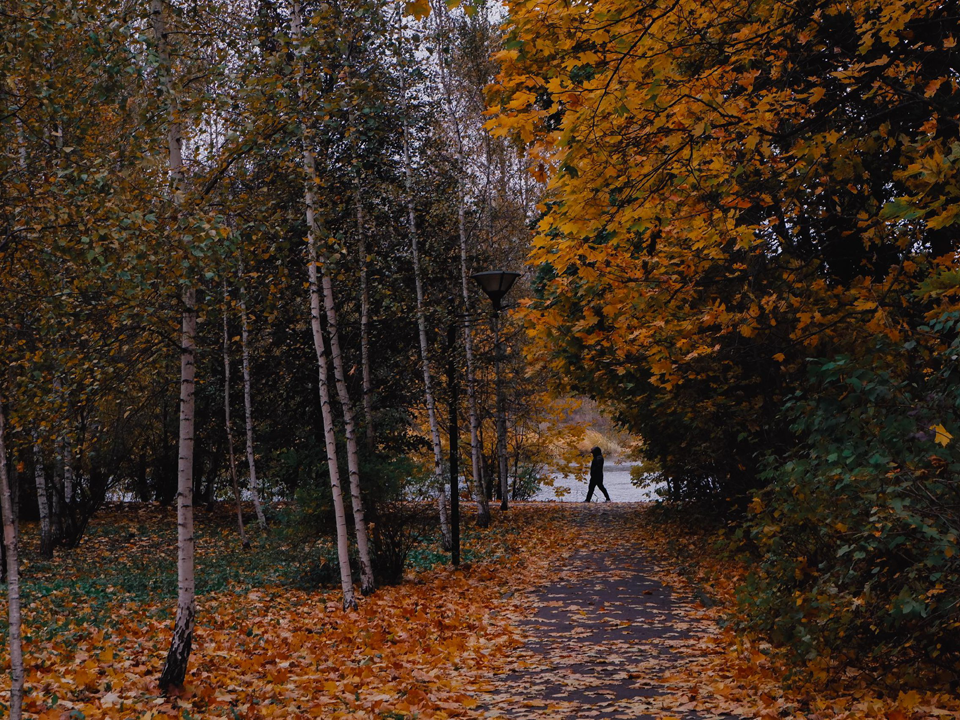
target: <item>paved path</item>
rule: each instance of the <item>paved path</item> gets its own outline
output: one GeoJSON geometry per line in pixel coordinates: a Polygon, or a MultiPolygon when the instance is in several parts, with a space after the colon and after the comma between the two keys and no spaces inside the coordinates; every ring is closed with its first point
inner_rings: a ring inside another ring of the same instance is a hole
{"type": "Polygon", "coordinates": [[[540,720],[544,718],[614,718],[618,719],[681,718],[692,720],[716,716],[696,712],[697,686],[678,680],[685,653],[714,627],[700,621],[691,598],[678,597],[658,580],[658,570],[642,548],[627,542],[605,548],[600,545],[608,538],[625,536],[631,518],[629,506],[592,505],[576,510],[577,542],[585,543],[556,574],[556,581],[531,596],[537,607],[535,615],[522,622],[528,639],[517,653],[509,675],[498,678],[496,691],[486,699],[487,717],[540,720]]]}

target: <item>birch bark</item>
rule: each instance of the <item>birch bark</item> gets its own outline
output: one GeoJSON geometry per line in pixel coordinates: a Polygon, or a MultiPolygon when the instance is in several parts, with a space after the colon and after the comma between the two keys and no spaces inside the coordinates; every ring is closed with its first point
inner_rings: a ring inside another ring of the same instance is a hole
{"type": "MultiPolygon", "coordinates": [[[[456,110],[451,83],[444,58],[439,56],[440,76],[446,112],[454,129],[457,157],[461,175],[458,185],[458,210],[461,286],[465,320],[463,325],[464,345],[466,358],[468,409],[471,437],[472,482],[471,489],[478,507],[477,525],[481,527],[490,526],[490,512],[481,474],[481,460],[482,448],[479,441],[479,415],[477,405],[472,323],[470,310],[469,277],[467,257],[468,238],[465,214],[466,190],[465,184],[466,166],[463,133],[460,116],[456,110]]],[[[437,31],[438,47],[445,47],[447,7],[442,3],[437,3],[434,14],[437,31]]]]}
{"type": "Polygon", "coordinates": [[[484,490],[481,469],[482,448],[479,437],[479,428],[480,424],[476,393],[476,382],[473,346],[473,339],[468,281],[469,273],[467,261],[467,239],[463,196],[461,192],[459,207],[459,226],[462,294],[466,318],[464,325],[464,342],[467,370],[467,384],[468,408],[471,436],[472,488],[478,507],[477,525],[481,527],[488,527],[491,519],[487,496],[484,490]]]}
{"type": "Polygon", "coordinates": [[[69,438],[64,451],[64,496],[65,502],[68,506],[72,503],[74,490],[75,477],[73,463],[73,454],[69,438]]]}
{"type": "Polygon", "coordinates": [[[21,602],[19,588],[18,544],[15,513],[7,467],[7,458],[5,444],[5,418],[0,397],[0,510],[2,514],[3,534],[6,568],[8,617],[8,649],[11,666],[10,720],[21,720],[24,689],[24,667],[21,636],[21,602]]]}
{"type": "Polygon", "coordinates": [[[267,525],[260,501],[258,482],[255,463],[252,412],[252,400],[250,370],[248,336],[248,323],[245,298],[245,291],[242,283],[243,273],[242,259],[239,271],[241,278],[240,298],[242,361],[243,376],[246,440],[246,454],[249,472],[249,485],[256,515],[261,530],[265,530],[267,525]]]}
{"type": "Polygon", "coordinates": [[[42,445],[36,433],[33,433],[34,474],[40,523],[40,556],[46,559],[53,559],[53,537],[50,510],[49,495],[43,461],[42,445]]]}
{"type": "Polygon", "coordinates": [[[361,592],[366,595],[375,592],[375,586],[362,501],[359,470],[359,458],[355,428],[354,411],[346,383],[337,322],[337,317],[332,280],[327,269],[328,265],[326,257],[321,264],[321,276],[324,304],[327,317],[327,327],[337,391],[343,412],[347,449],[348,470],[351,498],[351,505],[354,519],[361,576],[361,592]]]}
{"type": "Polygon", "coordinates": [[[228,314],[229,300],[226,279],[223,283],[223,352],[224,374],[224,407],[225,429],[227,438],[229,461],[229,468],[235,500],[240,541],[243,549],[250,549],[250,543],[246,536],[243,519],[240,493],[238,483],[230,409],[230,382],[231,378],[230,367],[228,314]]]}
{"type": "Polygon", "coordinates": [[[434,471],[435,485],[439,490],[438,501],[442,535],[444,548],[448,550],[452,547],[452,534],[449,521],[442,469],[442,452],[433,391],[424,306],[424,301],[413,191],[412,171],[410,161],[408,123],[406,119],[406,102],[404,96],[403,147],[403,154],[406,188],[406,200],[408,215],[408,222],[414,267],[417,305],[417,317],[424,383],[424,390],[434,457],[434,471]]]}
{"type": "MultiPolygon", "coordinates": [[[[316,168],[306,124],[301,120],[301,128],[303,136],[304,192],[308,238],[308,276],[312,334],[318,361],[319,379],[319,392],[325,436],[326,451],[336,520],[338,557],[343,597],[343,609],[357,609],[349,560],[349,541],[337,459],[336,441],[333,415],[329,397],[328,376],[328,365],[321,324],[321,306],[317,267],[315,200],[315,190],[316,168]]],[[[301,45],[301,20],[300,3],[295,0],[292,4],[292,29],[300,60],[301,88],[301,103],[303,99],[302,73],[304,64],[301,45]]]]}
{"type": "MultiPolygon", "coordinates": [[[[193,469],[195,390],[195,344],[197,319],[195,287],[188,282],[183,290],[181,328],[181,382],[180,401],[177,504],[178,510],[178,563],[178,596],[175,625],[170,647],[159,681],[162,692],[184,685],[191,648],[195,619],[195,589],[193,495],[193,469]]],[[[167,46],[164,0],[151,0],[151,28],[159,60],[159,78],[162,91],[168,102],[168,170],[173,202],[179,209],[184,176],[181,145],[182,133],[171,75],[169,52],[167,46]]]]}
{"type": "Polygon", "coordinates": [[[373,411],[373,394],[372,375],[369,352],[369,304],[368,269],[366,239],[366,231],[363,213],[362,199],[358,179],[357,183],[356,212],[360,258],[361,262],[360,275],[360,293],[361,315],[360,319],[361,339],[362,397],[365,425],[365,439],[368,451],[373,452],[375,448],[375,431],[373,411]]]}

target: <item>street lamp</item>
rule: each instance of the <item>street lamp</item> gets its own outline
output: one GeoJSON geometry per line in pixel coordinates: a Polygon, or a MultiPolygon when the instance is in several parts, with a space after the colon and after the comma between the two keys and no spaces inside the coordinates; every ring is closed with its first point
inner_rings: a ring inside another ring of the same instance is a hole
{"type": "Polygon", "coordinates": [[[471,277],[482,289],[492,302],[495,313],[499,313],[501,309],[501,300],[507,294],[521,274],[516,272],[496,270],[474,273],[471,277]]]}
{"type": "Polygon", "coordinates": [[[493,322],[495,345],[495,374],[498,471],[501,496],[501,510],[508,510],[508,496],[505,400],[503,390],[501,374],[502,349],[500,339],[500,323],[501,301],[521,274],[517,272],[496,270],[476,273],[470,276],[491,300],[494,309],[493,322]]]}

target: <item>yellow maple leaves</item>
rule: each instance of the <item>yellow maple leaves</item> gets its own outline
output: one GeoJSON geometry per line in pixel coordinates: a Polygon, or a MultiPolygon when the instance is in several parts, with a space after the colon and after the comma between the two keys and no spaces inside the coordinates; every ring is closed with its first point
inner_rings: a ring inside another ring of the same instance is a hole
{"type": "Polygon", "coordinates": [[[948,432],[942,424],[935,424],[930,426],[930,429],[934,431],[934,442],[944,447],[948,445],[953,438],[952,434],[948,432]]]}

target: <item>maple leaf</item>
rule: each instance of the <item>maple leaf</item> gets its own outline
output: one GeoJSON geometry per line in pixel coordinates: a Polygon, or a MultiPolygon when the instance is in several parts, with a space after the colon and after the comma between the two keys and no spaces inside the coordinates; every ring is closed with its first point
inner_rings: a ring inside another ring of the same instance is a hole
{"type": "Polygon", "coordinates": [[[949,444],[953,437],[944,427],[942,424],[930,425],[930,429],[934,431],[935,435],[934,442],[944,447],[945,447],[949,444]]]}

